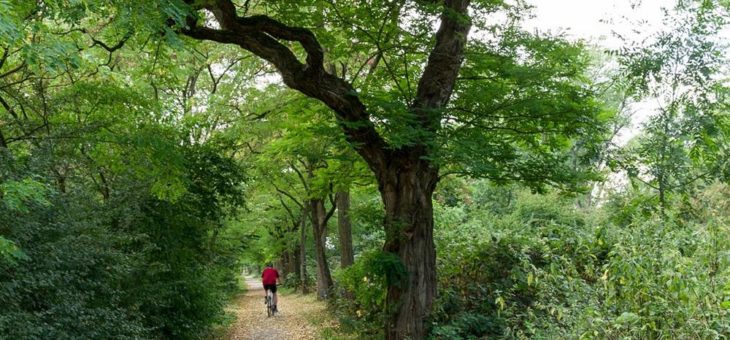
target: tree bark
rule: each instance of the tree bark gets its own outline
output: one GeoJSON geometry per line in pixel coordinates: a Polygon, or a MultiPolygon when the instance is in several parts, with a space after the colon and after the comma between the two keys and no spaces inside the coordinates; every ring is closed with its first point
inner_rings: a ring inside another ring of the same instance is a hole
{"type": "Polygon", "coordinates": [[[385,207],[385,221],[386,241],[383,251],[398,255],[408,274],[402,282],[389,282],[386,303],[389,308],[385,327],[387,339],[421,339],[426,337],[427,331],[425,322],[429,315],[436,295],[436,256],[433,238],[433,215],[432,196],[438,181],[438,169],[422,159],[412,158],[404,160],[395,160],[390,167],[404,170],[398,171],[382,171],[384,175],[378,177],[379,187],[385,207]]]}
{"type": "Polygon", "coordinates": [[[341,191],[336,193],[336,202],[338,214],[338,228],[340,243],[340,251],[341,267],[346,268],[350,266],[354,263],[354,257],[352,239],[352,229],[350,217],[350,195],[349,191],[341,191]]]}
{"type": "Polygon", "coordinates": [[[323,199],[310,199],[310,209],[313,228],[313,232],[315,241],[315,250],[317,265],[317,293],[318,299],[326,299],[333,285],[333,283],[326,256],[326,223],[327,219],[323,199]]]}

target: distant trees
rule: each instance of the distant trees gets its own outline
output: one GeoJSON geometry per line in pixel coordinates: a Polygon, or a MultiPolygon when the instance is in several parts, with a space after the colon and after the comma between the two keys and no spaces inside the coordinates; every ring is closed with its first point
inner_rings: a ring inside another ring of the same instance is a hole
{"type": "Polygon", "coordinates": [[[656,104],[658,108],[645,125],[641,136],[625,152],[625,165],[632,180],[638,181],[656,193],[656,201],[662,214],[669,208],[673,195],[687,195],[698,183],[719,179],[727,179],[727,161],[721,155],[727,151],[727,138],[730,128],[727,112],[727,99],[728,91],[720,75],[728,60],[715,34],[727,24],[726,9],[719,4],[711,1],[680,1],[672,12],[668,12],[665,21],[668,28],[655,36],[649,45],[628,47],[623,52],[621,59],[634,94],[656,104]]]}

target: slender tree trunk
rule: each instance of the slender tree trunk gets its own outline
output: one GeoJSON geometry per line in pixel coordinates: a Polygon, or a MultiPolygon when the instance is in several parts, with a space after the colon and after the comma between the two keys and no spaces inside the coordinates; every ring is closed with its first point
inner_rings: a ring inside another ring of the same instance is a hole
{"type": "Polygon", "coordinates": [[[294,279],[297,281],[301,280],[300,273],[301,264],[300,263],[300,252],[298,244],[295,248],[290,251],[290,256],[289,254],[290,261],[288,270],[290,273],[294,273],[294,279]]]}
{"type": "MultiPolygon", "coordinates": [[[[299,259],[300,255],[299,244],[295,243],[291,248],[287,247],[287,251],[289,261],[287,268],[287,272],[292,273],[294,280],[298,282],[300,279],[300,263],[299,259]]],[[[296,232],[300,226],[299,221],[293,219],[289,232],[290,233],[296,232]]]]}
{"type": "Polygon", "coordinates": [[[293,272],[291,269],[292,268],[293,258],[293,252],[290,250],[285,250],[282,256],[282,261],[281,266],[282,264],[282,269],[280,274],[280,278],[285,285],[286,283],[286,279],[290,276],[289,274],[293,272]]]}
{"type": "Polygon", "coordinates": [[[433,216],[432,195],[438,180],[438,170],[430,165],[425,160],[415,158],[404,161],[395,161],[390,164],[401,171],[384,171],[378,176],[379,186],[386,212],[385,220],[386,240],[384,251],[396,254],[400,259],[408,274],[402,282],[389,282],[386,303],[389,309],[385,327],[387,339],[424,339],[427,332],[425,321],[429,316],[436,293],[436,257],[433,236],[433,216]]]}
{"type": "Polygon", "coordinates": [[[342,269],[348,267],[354,263],[354,257],[352,239],[352,230],[349,212],[350,208],[350,195],[349,191],[341,191],[336,193],[336,202],[338,214],[338,227],[340,243],[341,265],[342,269]]]}
{"type": "Polygon", "coordinates": [[[333,285],[333,283],[327,261],[325,244],[326,240],[326,214],[323,199],[310,199],[310,209],[315,241],[315,251],[317,263],[317,294],[319,299],[326,299],[333,285]]]}
{"type": "MultiPolygon", "coordinates": [[[[660,210],[660,214],[662,222],[666,222],[667,218],[666,211],[668,205],[666,196],[667,192],[667,184],[666,180],[667,180],[665,172],[661,169],[657,178],[658,180],[658,194],[660,210]]],[[[661,166],[664,167],[664,164],[661,166]]]]}
{"type": "Polygon", "coordinates": [[[302,294],[309,294],[308,283],[308,276],[306,266],[306,223],[305,214],[303,211],[300,220],[300,241],[299,248],[300,254],[299,258],[300,262],[300,276],[301,288],[302,294]]]}
{"type": "Polygon", "coordinates": [[[287,279],[292,276],[289,274],[294,274],[294,279],[296,280],[298,275],[299,267],[298,263],[299,251],[298,249],[294,249],[290,250],[286,250],[282,255],[281,262],[281,272],[280,270],[281,279],[283,282],[288,284],[287,279]]]}
{"type": "Polygon", "coordinates": [[[286,261],[287,261],[286,257],[286,253],[285,253],[278,259],[273,261],[274,268],[276,268],[279,272],[280,276],[280,280],[282,280],[283,281],[286,276],[286,261]]]}

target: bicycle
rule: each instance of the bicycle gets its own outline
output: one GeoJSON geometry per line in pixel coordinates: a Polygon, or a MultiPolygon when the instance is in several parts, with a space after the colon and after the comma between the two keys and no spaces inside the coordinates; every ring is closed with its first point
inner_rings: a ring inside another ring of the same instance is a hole
{"type": "Polygon", "coordinates": [[[267,318],[272,316],[277,312],[274,308],[273,301],[273,294],[271,290],[266,290],[265,302],[267,314],[267,318]]]}

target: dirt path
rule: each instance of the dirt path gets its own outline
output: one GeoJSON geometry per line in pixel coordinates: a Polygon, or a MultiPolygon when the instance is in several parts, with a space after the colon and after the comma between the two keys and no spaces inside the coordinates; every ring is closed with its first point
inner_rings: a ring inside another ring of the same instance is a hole
{"type": "Polygon", "coordinates": [[[230,307],[231,311],[236,314],[237,320],[226,337],[228,339],[320,339],[320,327],[330,327],[332,323],[326,315],[325,304],[316,300],[312,294],[305,296],[298,294],[279,294],[278,308],[280,312],[275,317],[267,318],[264,302],[264,294],[262,286],[258,279],[247,279],[248,292],[237,300],[235,304],[230,307]]]}

